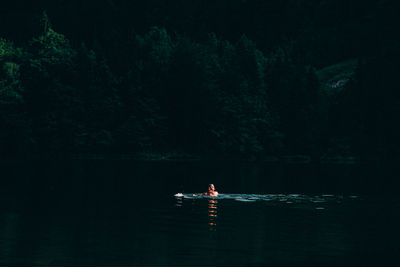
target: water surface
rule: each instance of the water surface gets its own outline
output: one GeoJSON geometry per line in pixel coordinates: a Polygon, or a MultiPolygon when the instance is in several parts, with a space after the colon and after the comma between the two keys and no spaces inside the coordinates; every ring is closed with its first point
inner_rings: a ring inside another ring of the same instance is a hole
{"type": "Polygon", "coordinates": [[[400,201],[396,193],[384,191],[373,185],[372,171],[364,167],[335,165],[330,166],[261,164],[230,162],[207,162],[179,163],[116,161],[73,161],[69,162],[31,162],[2,164],[6,174],[2,178],[0,213],[0,266],[214,266],[396,266],[393,261],[398,253],[400,201]],[[208,183],[215,183],[221,194],[218,198],[193,196],[194,192],[205,191],[208,183]],[[177,192],[184,193],[181,197],[174,196],[177,192]]]}

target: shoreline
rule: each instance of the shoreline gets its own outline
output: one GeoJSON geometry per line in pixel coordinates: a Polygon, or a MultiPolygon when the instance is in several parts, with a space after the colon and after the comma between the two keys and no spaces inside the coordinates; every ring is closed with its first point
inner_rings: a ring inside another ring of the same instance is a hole
{"type": "Polygon", "coordinates": [[[0,160],[4,162],[9,161],[54,160],[127,160],[149,162],[191,162],[214,161],[226,161],[249,162],[281,163],[302,164],[320,163],[321,164],[356,164],[366,162],[376,162],[380,160],[377,158],[373,158],[361,160],[359,156],[343,156],[339,155],[329,156],[323,156],[318,158],[314,158],[308,155],[301,154],[293,155],[267,156],[258,158],[254,157],[245,158],[241,157],[210,157],[191,154],[158,153],[134,153],[130,154],[120,153],[70,153],[68,154],[36,154],[26,155],[22,157],[17,156],[7,157],[0,157],[0,160]]]}

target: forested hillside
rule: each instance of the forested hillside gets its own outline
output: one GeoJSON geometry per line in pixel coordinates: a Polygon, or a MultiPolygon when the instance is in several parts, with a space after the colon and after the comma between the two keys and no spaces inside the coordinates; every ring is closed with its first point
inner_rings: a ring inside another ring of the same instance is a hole
{"type": "Polygon", "coordinates": [[[272,156],[307,155],[315,159],[331,156],[353,156],[362,158],[395,158],[400,150],[399,134],[400,96],[397,78],[400,46],[396,31],[398,4],[393,1],[377,0],[242,0],[144,1],[112,0],[82,1],[44,0],[35,2],[18,0],[0,10],[0,156],[5,158],[32,155],[72,155],[89,153],[112,154],[183,154],[203,157],[261,159],[272,156]]]}

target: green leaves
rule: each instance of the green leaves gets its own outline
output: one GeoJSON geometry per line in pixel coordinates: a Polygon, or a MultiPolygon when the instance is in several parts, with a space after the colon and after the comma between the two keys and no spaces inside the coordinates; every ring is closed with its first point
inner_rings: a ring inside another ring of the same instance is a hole
{"type": "MultiPolygon", "coordinates": [[[[21,111],[7,114],[7,119],[18,117],[28,121],[30,136],[38,151],[46,151],[139,152],[170,151],[238,158],[254,158],[281,153],[284,136],[287,144],[295,140],[303,142],[305,138],[294,138],[287,133],[297,128],[296,136],[307,136],[301,129],[309,127],[309,116],[315,100],[307,86],[317,87],[312,70],[295,66],[283,50],[266,57],[245,35],[235,43],[220,39],[212,33],[205,42],[196,42],[184,36],[170,34],[163,28],[152,27],[146,34],[133,36],[134,41],[122,50],[126,52],[125,69],[121,68],[121,75],[117,76],[104,57],[82,44],[79,48],[73,47],[67,38],[50,27],[50,23],[45,23],[42,35],[32,39],[25,51],[16,49],[8,42],[1,40],[0,45],[1,78],[0,91],[9,93],[8,102],[12,99],[20,99],[11,103],[21,111]]],[[[0,105],[6,106],[4,96],[0,105]]],[[[104,51],[105,47],[99,47],[98,51],[104,51]]]]}

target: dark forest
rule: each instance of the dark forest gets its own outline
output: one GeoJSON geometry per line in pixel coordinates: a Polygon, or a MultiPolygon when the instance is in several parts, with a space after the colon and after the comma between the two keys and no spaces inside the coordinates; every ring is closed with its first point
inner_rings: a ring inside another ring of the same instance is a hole
{"type": "Polygon", "coordinates": [[[331,157],[356,158],[361,160],[396,159],[400,151],[399,135],[400,93],[397,78],[400,59],[400,45],[398,37],[398,2],[382,0],[222,0],[162,1],[94,0],[85,1],[43,0],[39,1],[16,1],[0,9],[0,158],[15,158],[83,155],[87,154],[118,155],[126,154],[149,158],[197,157],[201,158],[266,159],[271,157],[304,156],[317,160],[331,157]]]}

